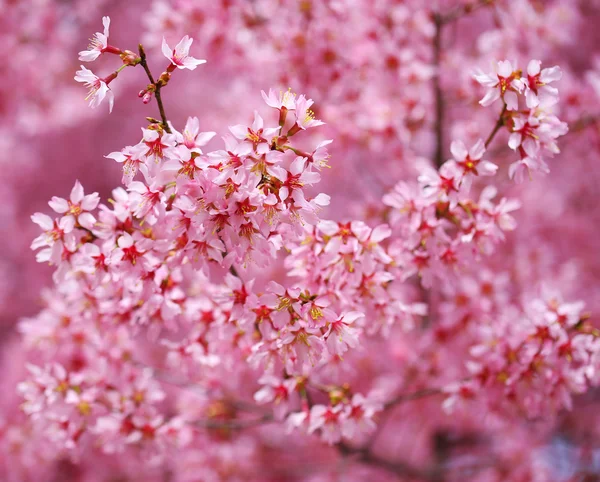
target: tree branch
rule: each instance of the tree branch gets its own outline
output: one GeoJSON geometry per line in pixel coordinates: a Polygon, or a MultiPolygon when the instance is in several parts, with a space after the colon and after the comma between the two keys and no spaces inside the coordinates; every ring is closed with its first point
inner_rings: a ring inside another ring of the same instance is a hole
{"type": "Polygon", "coordinates": [[[434,13],[433,17],[435,26],[435,32],[433,44],[434,64],[436,70],[433,78],[434,86],[435,108],[435,131],[436,143],[434,155],[434,159],[435,165],[439,168],[443,163],[443,129],[444,107],[444,102],[443,95],[440,83],[441,41],[442,29],[443,23],[441,14],[434,13]]]}
{"type": "Polygon", "coordinates": [[[211,429],[241,430],[269,423],[274,421],[272,414],[266,414],[261,417],[252,419],[238,419],[228,420],[206,419],[194,421],[192,424],[202,428],[211,429]]]}
{"type": "Polygon", "coordinates": [[[478,9],[482,7],[488,6],[492,6],[495,2],[495,0],[480,0],[468,3],[464,5],[458,6],[446,13],[447,14],[440,15],[440,20],[442,25],[448,24],[461,18],[472,13],[478,9]]]}
{"type": "Polygon", "coordinates": [[[414,392],[400,395],[391,400],[385,404],[384,408],[386,409],[391,408],[402,403],[427,397],[429,396],[438,395],[442,393],[442,389],[438,388],[428,388],[420,390],[414,392]]]}
{"type": "Polygon", "coordinates": [[[340,453],[344,456],[355,456],[357,461],[378,467],[396,475],[408,477],[419,480],[432,481],[433,474],[427,470],[421,469],[403,461],[390,461],[374,454],[368,449],[361,449],[355,448],[343,442],[336,445],[340,453]]]}
{"type": "Polygon", "coordinates": [[[138,47],[140,56],[140,63],[144,69],[149,80],[155,87],[154,93],[158,106],[161,118],[162,125],[164,129],[167,133],[171,133],[171,132],[165,112],[164,107],[161,96],[161,92],[162,84],[155,81],[147,64],[145,51],[141,43],[138,47]]]}
{"type": "Polygon", "coordinates": [[[587,115],[582,117],[578,120],[572,124],[572,126],[567,134],[570,133],[574,133],[579,132],[584,130],[588,127],[600,122],[600,113],[595,115],[587,115]]]}
{"type": "Polygon", "coordinates": [[[494,128],[490,134],[485,142],[485,144],[486,150],[490,144],[501,127],[504,126],[504,116],[507,110],[507,105],[508,104],[504,103],[503,108],[495,125],[494,128]]]}

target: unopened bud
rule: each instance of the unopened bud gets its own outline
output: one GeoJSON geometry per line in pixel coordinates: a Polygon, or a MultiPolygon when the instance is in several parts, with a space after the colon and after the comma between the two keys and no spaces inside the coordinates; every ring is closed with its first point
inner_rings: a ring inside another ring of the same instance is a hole
{"type": "Polygon", "coordinates": [[[145,104],[149,104],[147,103],[151,102],[153,93],[151,92],[146,92],[142,97],[142,102],[145,104]]]}
{"type": "Polygon", "coordinates": [[[171,75],[169,72],[163,72],[160,76],[158,80],[158,84],[159,83],[163,86],[167,84],[169,82],[171,75]]]}
{"type": "Polygon", "coordinates": [[[141,60],[139,56],[133,52],[129,50],[124,50],[120,55],[120,57],[125,65],[129,65],[133,66],[138,64],[141,60]]]}

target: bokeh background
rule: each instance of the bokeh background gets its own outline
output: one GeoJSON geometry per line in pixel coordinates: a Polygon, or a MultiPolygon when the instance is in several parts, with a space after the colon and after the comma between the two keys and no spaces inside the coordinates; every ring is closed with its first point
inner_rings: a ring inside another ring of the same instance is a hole
{"type": "MultiPolygon", "coordinates": [[[[20,352],[16,322],[40,310],[40,292],[51,284],[51,268],[36,263],[29,246],[39,229],[29,220],[34,211],[48,212],[47,201],[54,195],[66,197],[76,179],[105,199],[121,180],[120,166],[103,156],[138,142],[146,116],[158,116],[155,104],[143,105],[136,94],[147,85],[142,69],[126,69],[112,85],[117,102],[111,115],[105,104],[92,111],[84,100],[85,90],[72,79],[80,64],[77,54],[100,27],[103,14],[111,17],[110,44],[134,50],[141,40],[156,75],[167,66],[159,50],[163,34],[172,46],[186,33],[195,38],[191,54],[209,61],[193,72],[176,72],[163,94],[167,115],[175,126],[182,127],[188,116],[199,116],[202,130],[225,134],[226,126],[251,121],[253,111],[263,105],[260,90],[291,88],[314,99],[316,116],[328,124],[319,135],[332,140],[330,169],[325,172],[319,190],[331,195],[332,203],[324,217],[373,221],[382,214],[381,196],[402,179],[413,180],[422,166],[432,162],[436,147],[433,81],[434,73],[432,12],[449,12],[479,2],[398,0],[176,0],[134,1],[85,0],[0,0],[0,270],[0,332],[2,387],[8,394],[22,371],[24,354],[20,352]]],[[[600,180],[600,42],[600,2],[593,0],[497,0],[463,15],[443,31],[440,72],[444,103],[443,158],[450,158],[448,146],[455,137],[470,142],[489,133],[496,119],[495,106],[484,110],[477,104],[483,93],[470,77],[476,66],[488,71],[493,61],[508,58],[525,68],[528,59],[539,58],[546,66],[559,64],[565,73],[560,83],[559,117],[569,123],[571,132],[559,141],[562,152],[549,161],[551,174],[517,186],[507,176],[512,156],[503,133],[486,157],[500,165],[499,177],[502,194],[521,198],[523,207],[516,216],[520,226],[488,268],[509,264],[513,283],[525,293],[543,283],[559,288],[565,297],[584,300],[592,314],[600,310],[600,210],[598,199],[600,180]]],[[[566,416],[563,430],[575,439],[597,440],[595,411],[581,408],[585,428],[566,416]]],[[[95,72],[105,76],[118,66],[118,59],[106,56],[92,65],[95,72]]],[[[9,415],[18,402],[14,395],[1,396],[0,409],[9,415]]],[[[594,392],[581,402],[583,407],[596,406],[594,392]]],[[[218,135],[208,147],[221,145],[218,135]]]]}

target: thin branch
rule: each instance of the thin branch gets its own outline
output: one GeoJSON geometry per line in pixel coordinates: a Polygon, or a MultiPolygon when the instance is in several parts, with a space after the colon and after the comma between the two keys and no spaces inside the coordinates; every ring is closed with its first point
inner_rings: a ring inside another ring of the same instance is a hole
{"type": "Polygon", "coordinates": [[[163,128],[167,133],[171,133],[171,132],[165,112],[164,107],[161,96],[161,92],[162,84],[155,81],[147,64],[145,51],[142,45],[143,44],[139,44],[140,63],[144,69],[149,80],[155,87],[154,93],[158,106],[161,118],[163,128]]]}
{"type": "Polygon", "coordinates": [[[587,115],[582,117],[572,124],[572,126],[567,134],[580,132],[586,129],[588,127],[600,123],[600,113],[595,115],[587,115]]]}
{"type": "Polygon", "coordinates": [[[427,388],[425,389],[419,390],[411,393],[399,395],[385,404],[384,408],[387,409],[393,407],[402,403],[427,397],[442,394],[442,388],[427,388]]]}
{"type": "Polygon", "coordinates": [[[272,414],[266,414],[261,417],[253,419],[222,420],[211,419],[199,420],[192,422],[192,424],[202,428],[213,429],[241,430],[266,424],[274,421],[274,418],[272,414]]]}
{"type": "Polygon", "coordinates": [[[504,118],[505,114],[507,110],[507,105],[508,104],[504,103],[503,108],[495,125],[494,128],[490,134],[485,142],[485,144],[486,150],[490,144],[501,127],[503,127],[505,123],[504,118]]]}

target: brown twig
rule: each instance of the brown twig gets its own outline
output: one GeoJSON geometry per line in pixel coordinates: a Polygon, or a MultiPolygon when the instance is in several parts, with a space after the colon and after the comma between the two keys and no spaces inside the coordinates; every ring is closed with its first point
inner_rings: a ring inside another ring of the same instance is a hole
{"type": "Polygon", "coordinates": [[[163,128],[167,133],[171,133],[171,132],[165,112],[164,107],[161,96],[161,92],[162,84],[155,81],[147,64],[145,51],[141,43],[138,47],[140,56],[140,63],[144,69],[149,80],[151,84],[153,84],[155,88],[154,94],[157,102],[161,118],[163,128]]]}
{"type": "Polygon", "coordinates": [[[438,395],[442,393],[442,389],[438,388],[425,388],[427,389],[418,390],[414,392],[410,393],[404,394],[399,395],[385,404],[384,408],[387,409],[395,406],[405,402],[419,399],[424,398],[429,396],[438,395]]]}
{"type": "Polygon", "coordinates": [[[568,133],[576,133],[584,130],[588,127],[598,123],[600,123],[600,113],[595,115],[587,115],[579,119],[573,123],[568,133]]]}
{"type": "Polygon", "coordinates": [[[485,147],[488,148],[488,147],[501,127],[504,126],[504,117],[507,110],[507,105],[508,104],[504,103],[503,108],[495,125],[492,131],[488,137],[485,142],[485,147]]]}
{"type": "Polygon", "coordinates": [[[209,419],[198,420],[191,423],[201,428],[214,429],[241,430],[266,424],[274,421],[274,418],[272,414],[266,414],[261,417],[252,419],[223,420],[209,419]]]}

